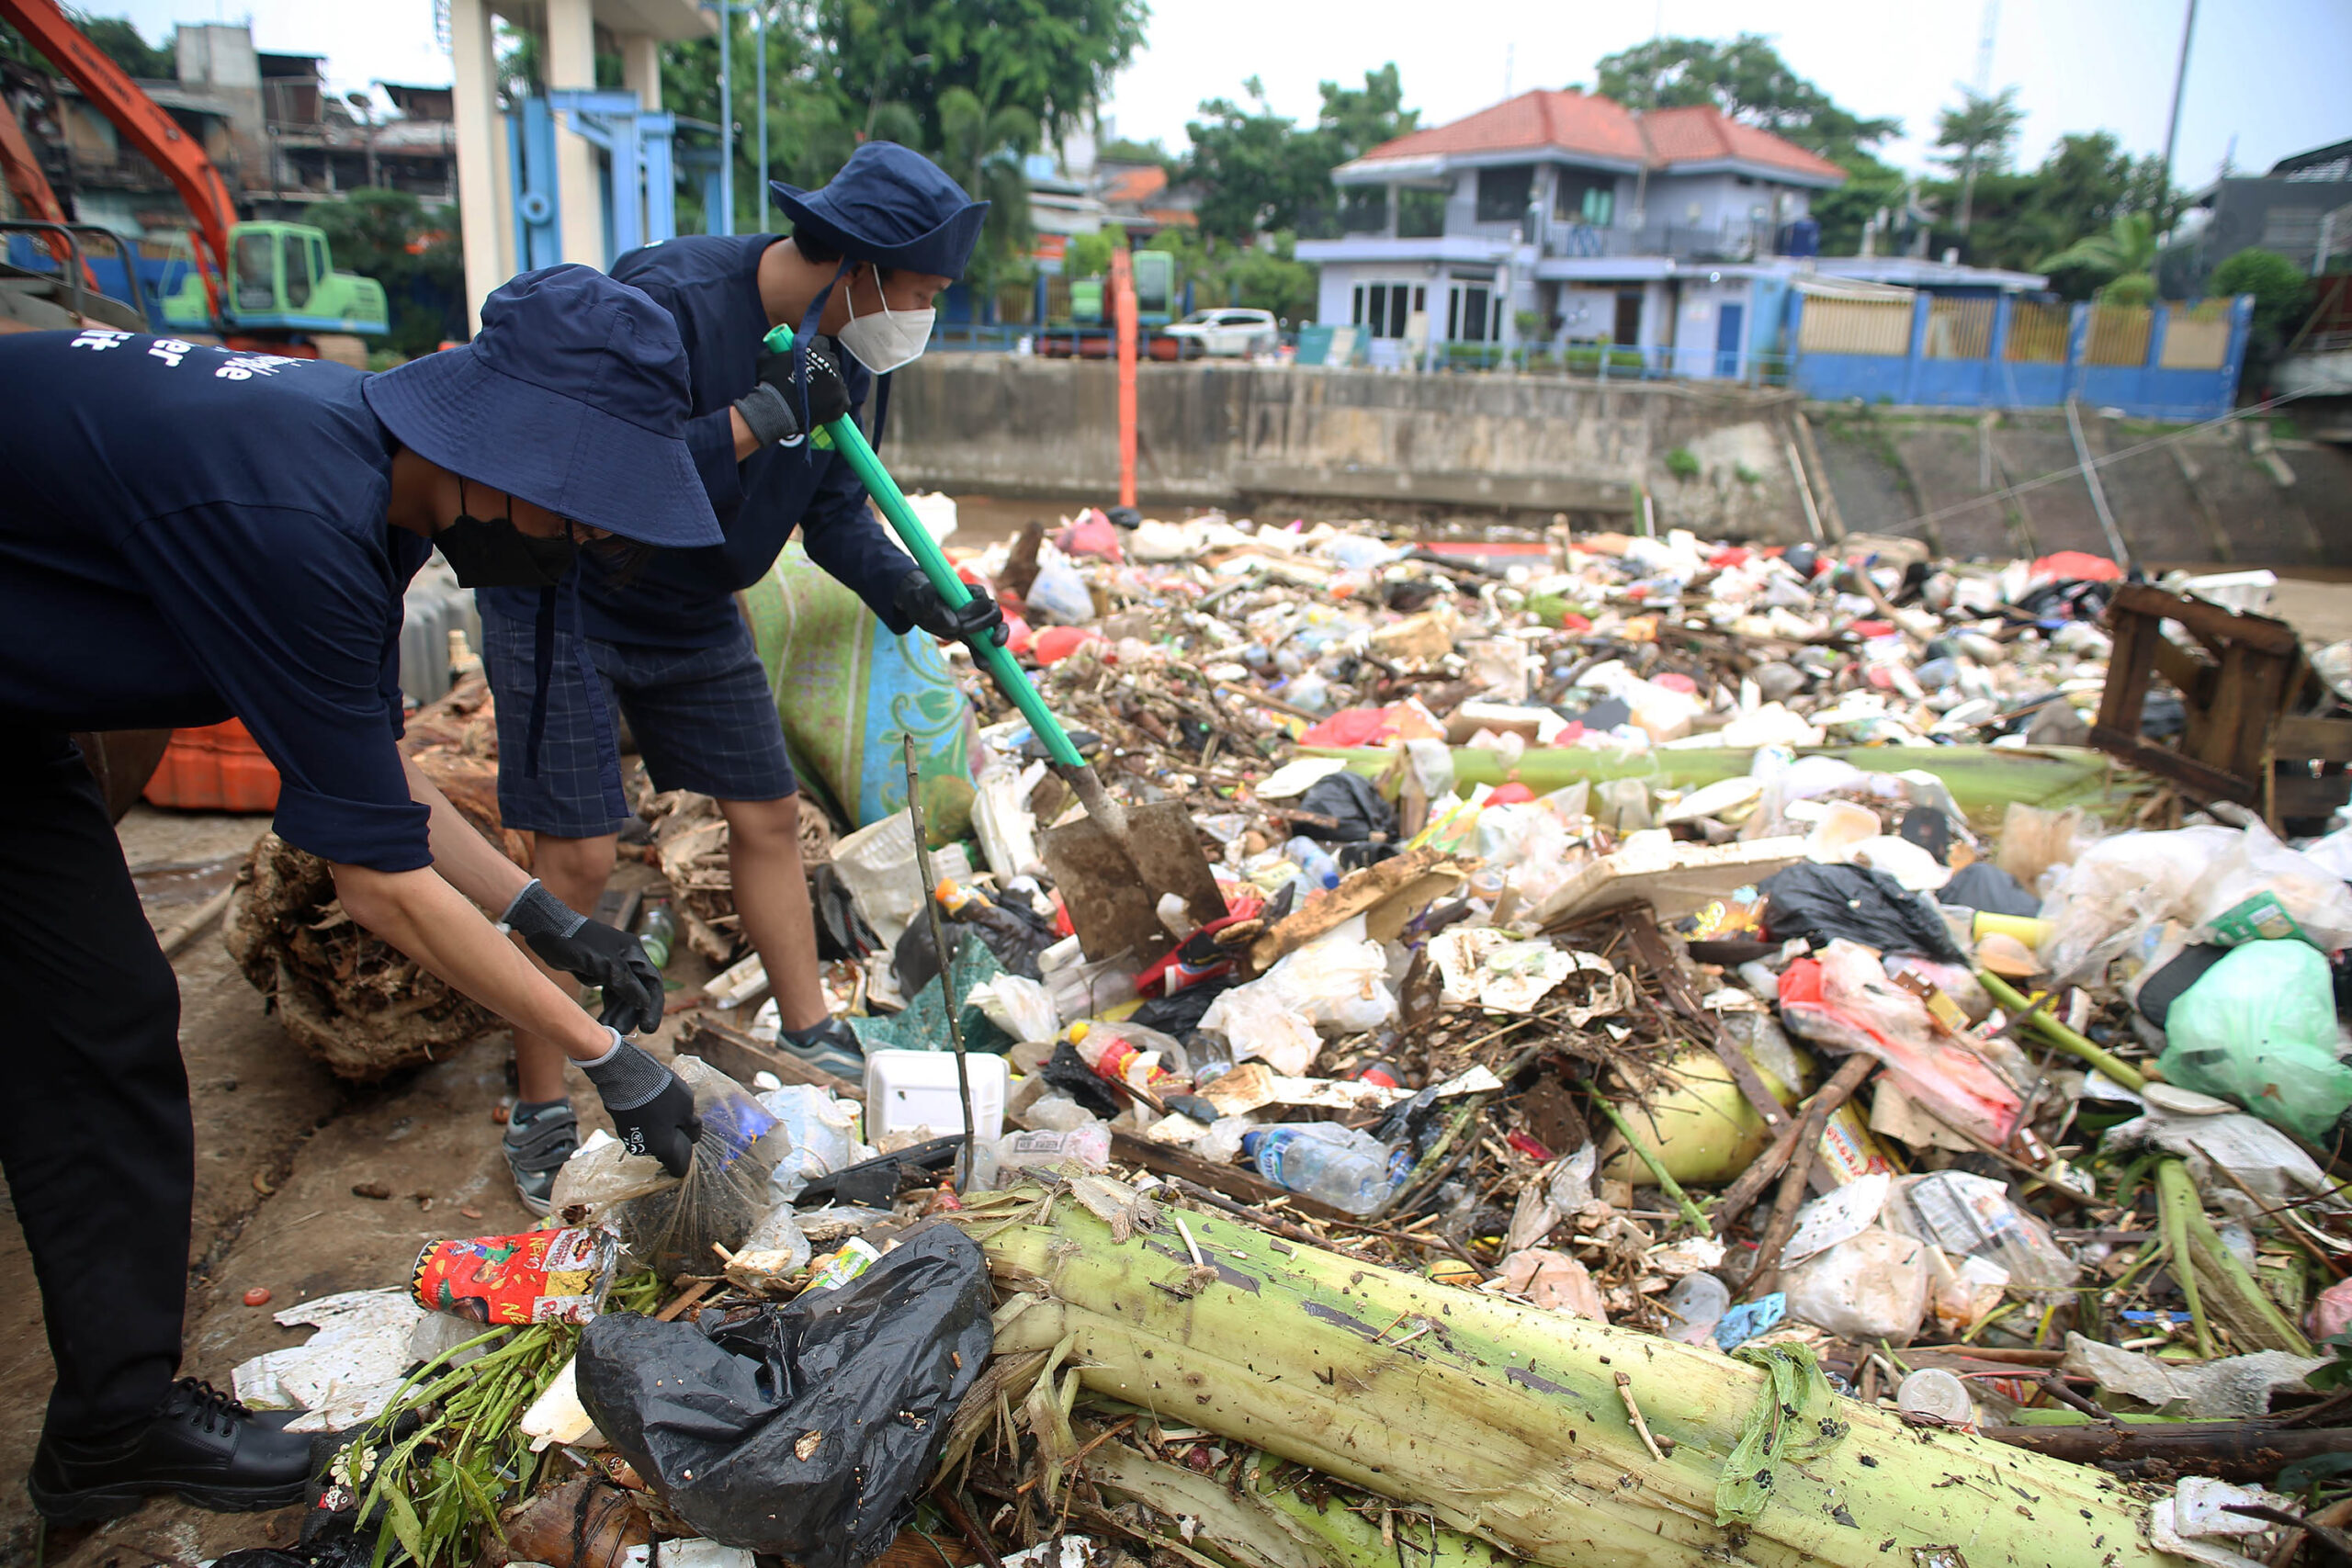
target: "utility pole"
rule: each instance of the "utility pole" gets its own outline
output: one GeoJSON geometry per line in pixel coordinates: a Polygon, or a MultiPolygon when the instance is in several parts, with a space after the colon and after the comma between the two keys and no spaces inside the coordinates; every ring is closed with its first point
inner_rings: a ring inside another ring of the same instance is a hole
{"type": "Polygon", "coordinates": [[[2160,197],[2155,232],[2162,235],[2169,231],[2173,218],[2173,169],[2178,125],[2197,11],[2197,0],[2188,0],[2187,11],[2176,74],[2163,158],[2164,187],[2160,197]]]}
{"type": "Polygon", "coordinates": [[[719,116],[721,140],[719,175],[719,212],[711,227],[714,233],[730,236],[734,231],[734,204],[732,165],[731,43],[733,0],[718,0],[714,8],[718,11],[721,23],[719,44],[720,65],[719,116]]]}
{"type": "Polygon", "coordinates": [[[768,96],[766,79],[767,44],[767,0],[756,0],[758,64],[757,73],[758,109],[757,114],[759,218],[755,225],[755,231],[765,231],[768,226],[769,206],[768,96]]]}
{"type": "MultiPolygon", "coordinates": [[[[1974,103],[1989,100],[1991,96],[1991,69],[1999,10],[1999,0],[1985,0],[1975,62],[1974,103]]],[[[1958,229],[1963,237],[1969,232],[1973,213],[1973,197],[1978,172],[1979,155],[1977,148],[1972,144],[1967,151],[1958,229]]]]}

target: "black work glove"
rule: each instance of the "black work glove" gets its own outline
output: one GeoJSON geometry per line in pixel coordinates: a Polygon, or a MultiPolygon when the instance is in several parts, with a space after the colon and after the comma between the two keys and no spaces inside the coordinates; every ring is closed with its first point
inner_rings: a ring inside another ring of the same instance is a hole
{"type": "Polygon", "coordinates": [[[523,936],[530,949],[549,965],[604,989],[602,1022],[621,1033],[647,1032],[659,1026],[664,1005],[663,978],[636,937],[572,910],[533,879],[514,899],[499,924],[523,936]]]}
{"type": "Polygon", "coordinates": [[[617,1137],[630,1155],[655,1156],[671,1175],[684,1178],[690,1165],[694,1145],[702,1130],[691,1089],[671,1070],[616,1033],[613,1050],[600,1060],[581,1064],[614,1120],[617,1137]]]}
{"type": "Polygon", "coordinates": [[[1009,637],[1001,606],[989,596],[974,591],[963,605],[951,607],[919,566],[902,576],[894,592],[894,607],[899,616],[936,637],[959,639],[978,647],[982,638],[1001,647],[1009,637]]]}
{"type": "MultiPolygon", "coordinates": [[[[793,357],[792,354],[762,354],[758,365],[758,385],[733,405],[761,446],[804,436],[793,388],[793,357]]],[[[821,427],[849,413],[852,400],[840,368],[840,352],[831,338],[819,335],[808,341],[807,408],[815,427],[821,427]]]]}

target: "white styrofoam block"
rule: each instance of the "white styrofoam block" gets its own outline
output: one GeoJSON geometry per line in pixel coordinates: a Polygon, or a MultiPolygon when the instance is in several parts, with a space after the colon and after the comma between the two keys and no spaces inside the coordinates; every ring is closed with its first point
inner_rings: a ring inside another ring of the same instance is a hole
{"type": "MultiPolygon", "coordinates": [[[[865,1068],[866,1134],[876,1144],[890,1132],[927,1125],[942,1137],[965,1130],[954,1053],[889,1049],[868,1053],[865,1068]]],[[[1010,1074],[1003,1058],[985,1052],[967,1055],[977,1136],[987,1142],[1001,1136],[1010,1074]]]]}

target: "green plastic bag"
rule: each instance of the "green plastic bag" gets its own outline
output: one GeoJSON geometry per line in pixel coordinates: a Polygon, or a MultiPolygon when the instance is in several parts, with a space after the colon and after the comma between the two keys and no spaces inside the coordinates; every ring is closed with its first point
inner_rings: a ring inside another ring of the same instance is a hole
{"type": "Polygon", "coordinates": [[[2352,1100],[2352,1068],[2336,1059],[2338,1036],[2328,961],[2312,945],[2297,939],[2246,942],[2221,960],[2175,1001],[2165,1021],[2169,1044],[2157,1064],[2166,1080],[2187,1089],[2233,1099],[2253,1113],[2314,1144],[2324,1143],[2352,1100]]]}

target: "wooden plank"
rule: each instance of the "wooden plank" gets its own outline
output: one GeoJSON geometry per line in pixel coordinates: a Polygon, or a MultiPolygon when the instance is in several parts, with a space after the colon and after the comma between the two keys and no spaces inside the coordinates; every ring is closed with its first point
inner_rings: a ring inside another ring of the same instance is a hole
{"type": "Polygon", "coordinates": [[[2283,772],[2276,775],[2273,784],[2273,811],[2279,819],[2324,818],[2331,814],[2352,798],[2352,774],[2339,773],[2313,777],[2296,772],[2283,772]]]}
{"type": "Polygon", "coordinates": [[[2215,672],[2213,667],[2199,660],[2192,653],[2159,637],[2153,652],[2154,668],[2177,690],[2190,707],[2201,710],[2211,705],[2215,672]]]}
{"type": "Polygon", "coordinates": [[[2193,795],[2206,799],[2225,799],[2250,806],[2256,804],[2263,791],[2256,781],[2241,780],[2196,760],[2102,727],[2092,728],[2091,745],[2119,760],[2178,783],[2193,795]]]}
{"type": "Polygon", "coordinates": [[[2331,762],[2352,762],[2352,719],[2288,717],[2279,720],[2273,733],[2273,753],[2280,761],[2314,761],[2331,762]]]}
{"type": "Polygon", "coordinates": [[[2147,584],[2125,584],[2117,590],[2110,607],[2177,620],[2200,639],[2233,643],[2280,655],[2292,651],[2298,645],[2297,634],[2286,623],[2264,616],[2243,615],[2193,596],[2169,593],[2147,584]]]}
{"type": "Polygon", "coordinates": [[[2135,612],[2111,612],[2109,617],[2113,638],[2108,672],[2096,721],[2098,726],[2134,736],[2141,732],[2143,705],[2155,670],[2154,660],[2158,646],[2162,645],[2161,621],[2135,612]]]}
{"type": "Polygon", "coordinates": [[[825,1088],[836,1097],[864,1100],[864,1085],[844,1080],[707,1018],[696,1018],[686,1023],[679,1048],[682,1053],[696,1055],[747,1088],[760,1071],[769,1072],[785,1085],[806,1084],[825,1088]]]}

